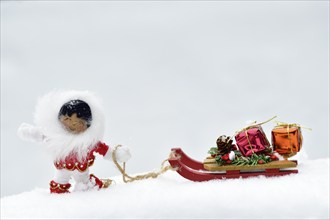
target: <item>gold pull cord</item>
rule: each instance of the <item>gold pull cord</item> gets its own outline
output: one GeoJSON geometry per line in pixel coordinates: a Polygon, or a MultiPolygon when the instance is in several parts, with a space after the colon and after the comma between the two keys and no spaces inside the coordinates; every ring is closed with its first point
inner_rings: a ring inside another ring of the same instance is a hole
{"type": "Polygon", "coordinates": [[[118,148],[122,146],[123,145],[117,145],[114,149],[112,153],[112,157],[113,161],[121,173],[123,177],[123,180],[125,183],[132,182],[137,180],[141,180],[151,178],[156,178],[160,175],[170,170],[176,171],[178,169],[176,168],[171,168],[173,167],[169,165],[165,166],[165,164],[169,159],[173,157],[172,152],[171,153],[168,159],[167,159],[162,162],[160,171],[156,172],[150,172],[143,175],[138,175],[133,177],[128,175],[125,170],[126,164],[124,161],[123,166],[121,166],[118,162],[116,157],[115,154],[118,148]]]}

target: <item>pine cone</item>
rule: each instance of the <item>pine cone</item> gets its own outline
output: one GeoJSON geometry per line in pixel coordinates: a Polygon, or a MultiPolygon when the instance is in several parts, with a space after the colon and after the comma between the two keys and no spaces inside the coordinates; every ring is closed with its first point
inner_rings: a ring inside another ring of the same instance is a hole
{"type": "Polygon", "coordinates": [[[230,153],[233,149],[234,151],[235,145],[233,144],[233,140],[226,136],[227,135],[223,135],[219,137],[216,142],[218,149],[219,154],[222,155],[230,153]]]}

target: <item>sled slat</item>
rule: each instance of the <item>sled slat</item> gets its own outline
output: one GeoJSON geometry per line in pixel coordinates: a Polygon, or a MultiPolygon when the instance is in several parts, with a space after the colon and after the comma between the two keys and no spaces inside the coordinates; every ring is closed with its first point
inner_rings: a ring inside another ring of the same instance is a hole
{"type": "Polygon", "coordinates": [[[203,163],[206,164],[211,164],[216,163],[215,159],[210,157],[209,157],[205,159],[203,163]]]}
{"type": "Polygon", "coordinates": [[[276,169],[283,168],[292,168],[297,167],[297,163],[294,161],[287,160],[277,161],[273,161],[265,164],[251,165],[238,166],[236,165],[225,165],[221,166],[216,163],[215,159],[206,159],[204,162],[204,167],[206,170],[213,171],[217,171],[236,170],[247,170],[245,171],[252,170],[270,170],[267,172],[276,172],[275,168],[276,169]]]}

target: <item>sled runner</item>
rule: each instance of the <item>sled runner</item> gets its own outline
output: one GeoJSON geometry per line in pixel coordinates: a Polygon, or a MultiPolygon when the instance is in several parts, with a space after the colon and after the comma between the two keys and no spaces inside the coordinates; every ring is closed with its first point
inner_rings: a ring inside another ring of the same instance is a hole
{"type": "Polygon", "coordinates": [[[189,180],[198,182],[219,179],[244,178],[263,175],[267,177],[276,176],[281,176],[295,173],[299,173],[297,169],[285,169],[288,168],[292,168],[297,167],[297,161],[293,160],[272,161],[266,164],[250,165],[244,165],[239,166],[235,165],[223,165],[221,166],[216,163],[215,159],[210,157],[205,159],[203,163],[195,160],[186,155],[181,148],[172,148],[172,157],[168,160],[172,167],[177,169],[177,171],[180,175],[189,180]]]}

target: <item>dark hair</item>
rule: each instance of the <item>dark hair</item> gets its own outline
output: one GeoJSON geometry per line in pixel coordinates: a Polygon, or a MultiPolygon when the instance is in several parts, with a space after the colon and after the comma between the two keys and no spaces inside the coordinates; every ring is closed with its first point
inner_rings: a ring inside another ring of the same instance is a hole
{"type": "Polygon", "coordinates": [[[89,127],[91,123],[92,119],[92,115],[91,110],[89,106],[86,102],[76,99],[78,100],[72,100],[64,104],[61,108],[58,115],[59,120],[61,116],[66,116],[66,115],[70,117],[72,116],[72,114],[76,113],[78,118],[84,119],[87,123],[87,127],[89,127]]]}

